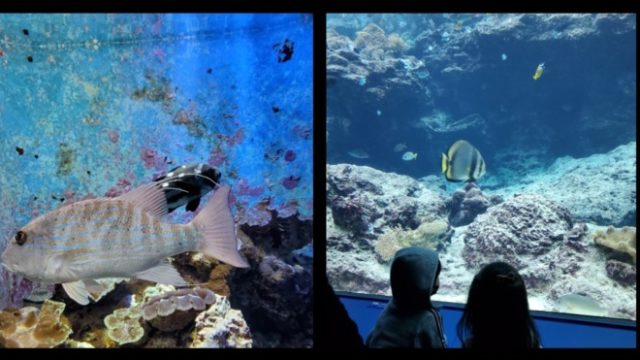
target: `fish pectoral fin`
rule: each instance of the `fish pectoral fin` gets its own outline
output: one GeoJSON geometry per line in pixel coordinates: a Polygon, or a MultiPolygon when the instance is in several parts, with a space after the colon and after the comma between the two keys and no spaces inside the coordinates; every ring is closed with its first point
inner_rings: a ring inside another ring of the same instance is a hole
{"type": "Polygon", "coordinates": [[[197,198],[191,201],[187,204],[186,209],[188,211],[195,211],[198,207],[200,203],[200,197],[197,197],[197,198]]]}
{"type": "Polygon", "coordinates": [[[63,288],[69,297],[81,305],[85,305],[89,304],[89,297],[90,295],[85,285],[84,281],[80,280],[72,282],[62,284],[63,288]]]}
{"type": "Polygon", "coordinates": [[[187,283],[173,266],[166,262],[164,262],[156,266],[140,272],[134,274],[134,277],[141,279],[159,283],[177,286],[186,286],[187,283]]]}
{"type": "Polygon", "coordinates": [[[108,286],[97,281],[92,279],[87,279],[89,280],[84,280],[85,287],[88,291],[90,294],[91,298],[95,301],[97,301],[97,297],[101,294],[102,294],[108,290],[108,286]],[[95,293],[98,296],[94,296],[95,293]]]}

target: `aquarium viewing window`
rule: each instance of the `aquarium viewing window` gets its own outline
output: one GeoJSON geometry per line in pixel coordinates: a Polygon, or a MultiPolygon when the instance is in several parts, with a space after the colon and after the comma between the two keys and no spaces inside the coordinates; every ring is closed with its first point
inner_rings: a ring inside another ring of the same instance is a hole
{"type": "Polygon", "coordinates": [[[376,14],[328,14],[327,19],[327,273],[335,290],[351,294],[390,296],[389,273],[395,251],[412,245],[437,250],[441,264],[440,287],[433,301],[464,306],[472,279],[483,265],[500,260],[514,266],[526,282],[530,309],[541,314],[632,322],[636,320],[636,14],[376,14]]]}

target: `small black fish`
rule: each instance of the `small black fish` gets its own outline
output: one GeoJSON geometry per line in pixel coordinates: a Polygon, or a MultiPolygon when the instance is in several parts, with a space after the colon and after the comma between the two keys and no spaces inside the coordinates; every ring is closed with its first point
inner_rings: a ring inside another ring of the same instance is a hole
{"type": "Polygon", "coordinates": [[[38,200],[38,198],[39,197],[35,196],[33,198],[34,202],[36,200],[38,200]]]}
{"type": "Polygon", "coordinates": [[[36,153],[34,156],[37,160],[39,157],[36,153]]]}
{"type": "Polygon", "coordinates": [[[88,170],[85,172],[89,175],[91,175],[91,172],[88,170]]]}
{"type": "Polygon", "coordinates": [[[280,50],[279,48],[278,55],[278,62],[286,62],[290,60],[292,58],[294,50],[294,42],[293,42],[288,39],[286,39],[280,50]]]}
{"type": "Polygon", "coordinates": [[[211,74],[212,72],[212,68],[208,68],[207,71],[208,74],[211,74]]]}
{"type": "Polygon", "coordinates": [[[24,153],[24,149],[20,147],[16,147],[16,151],[17,151],[19,155],[23,155],[24,153]]]}
{"type": "Polygon", "coordinates": [[[29,33],[28,29],[23,29],[22,31],[24,35],[28,36],[29,34],[29,33]]]}
{"type": "Polygon", "coordinates": [[[33,58],[31,55],[27,57],[28,62],[33,62],[33,58]]]}
{"type": "Polygon", "coordinates": [[[276,106],[272,106],[272,110],[274,113],[278,113],[280,110],[280,108],[276,106]]]}
{"type": "Polygon", "coordinates": [[[59,199],[54,195],[51,195],[52,199],[57,200],[59,199]]]}
{"type": "Polygon", "coordinates": [[[59,202],[64,202],[65,199],[63,198],[58,199],[61,201],[59,202]]]}

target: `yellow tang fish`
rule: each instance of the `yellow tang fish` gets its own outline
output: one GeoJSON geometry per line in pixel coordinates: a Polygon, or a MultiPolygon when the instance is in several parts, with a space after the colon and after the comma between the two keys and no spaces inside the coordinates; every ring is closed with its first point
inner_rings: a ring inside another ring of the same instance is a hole
{"type": "Polygon", "coordinates": [[[542,64],[539,64],[533,76],[533,79],[536,80],[540,78],[544,70],[544,63],[540,63],[542,64]]]}
{"type": "Polygon", "coordinates": [[[163,192],[156,183],[141,186],[116,198],[100,198],[81,201],[64,206],[34,219],[16,233],[2,254],[2,266],[31,280],[46,283],[61,283],[66,293],[80,305],[89,304],[90,293],[99,292],[102,285],[95,279],[131,277],[178,286],[187,284],[174,267],[167,262],[165,258],[189,251],[198,251],[237,267],[248,267],[247,263],[238,252],[238,241],[235,236],[233,219],[228,206],[229,186],[220,187],[199,214],[189,224],[170,224],[161,220],[168,210],[167,201],[163,192]]]}

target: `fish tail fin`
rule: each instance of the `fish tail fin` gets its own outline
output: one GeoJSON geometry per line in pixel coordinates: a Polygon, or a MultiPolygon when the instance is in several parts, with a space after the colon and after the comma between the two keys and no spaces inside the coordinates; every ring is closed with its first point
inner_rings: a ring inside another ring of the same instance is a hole
{"type": "Polygon", "coordinates": [[[191,224],[195,225],[198,229],[201,236],[196,250],[201,252],[208,256],[213,257],[232,266],[245,268],[250,266],[246,260],[242,257],[238,251],[238,242],[235,235],[234,228],[234,221],[228,205],[228,199],[230,188],[227,186],[223,186],[218,189],[210,200],[203,209],[193,220],[191,224]]]}
{"type": "Polygon", "coordinates": [[[418,157],[418,153],[415,153],[415,157],[413,158],[417,159],[418,157]]]}
{"type": "Polygon", "coordinates": [[[444,173],[445,173],[447,169],[447,165],[448,161],[447,157],[443,152],[441,155],[441,172],[444,173]]]}

